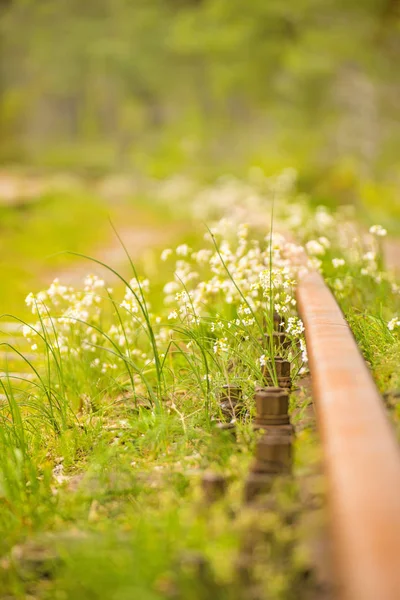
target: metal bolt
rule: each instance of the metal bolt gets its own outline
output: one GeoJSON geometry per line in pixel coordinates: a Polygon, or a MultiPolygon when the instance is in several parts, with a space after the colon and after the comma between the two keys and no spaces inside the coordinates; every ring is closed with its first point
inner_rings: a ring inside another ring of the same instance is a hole
{"type": "Polygon", "coordinates": [[[290,377],[291,373],[291,365],[289,361],[284,359],[280,357],[275,357],[275,365],[276,371],[278,378],[285,378],[290,377]]]}
{"type": "Polygon", "coordinates": [[[290,378],[278,378],[278,385],[283,388],[290,390],[292,387],[292,379],[290,378]]]}
{"type": "Polygon", "coordinates": [[[270,387],[257,389],[255,396],[257,415],[255,422],[258,425],[285,425],[289,424],[288,407],[289,409],[289,395],[287,391],[282,388],[270,387]]]}
{"type": "Polygon", "coordinates": [[[255,456],[256,460],[252,467],[252,471],[269,474],[287,473],[290,472],[292,463],[292,436],[286,435],[265,435],[256,443],[255,456]]]}
{"type": "Polygon", "coordinates": [[[265,382],[269,385],[273,385],[273,373],[276,372],[279,387],[286,388],[290,388],[292,383],[290,374],[291,372],[291,363],[288,361],[280,357],[276,357],[273,362],[269,360],[263,369],[263,375],[265,382]]]}
{"type": "Polygon", "coordinates": [[[255,419],[252,426],[254,431],[261,431],[269,435],[294,435],[294,428],[290,423],[285,425],[267,425],[260,423],[255,419]]]}
{"type": "Polygon", "coordinates": [[[228,483],[226,477],[221,474],[213,473],[209,472],[204,474],[202,480],[202,486],[206,499],[210,502],[214,502],[223,497],[226,492],[228,483]]]}

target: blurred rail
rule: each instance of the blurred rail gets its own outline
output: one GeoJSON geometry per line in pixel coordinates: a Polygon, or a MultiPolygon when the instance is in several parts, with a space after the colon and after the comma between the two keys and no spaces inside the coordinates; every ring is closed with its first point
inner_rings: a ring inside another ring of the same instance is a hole
{"type": "Polygon", "coordinates": [[[318,423],[322,438],[325,464],[328,480],[332,530],[342,595],[347,600],[398,600],[400,596],[400,454],[397,441],[385,413],[383,403],[349,328],[333,296],[318,273],[309,274],[299,285],[298,292],[299,310],[305,325],[318,423]]]}

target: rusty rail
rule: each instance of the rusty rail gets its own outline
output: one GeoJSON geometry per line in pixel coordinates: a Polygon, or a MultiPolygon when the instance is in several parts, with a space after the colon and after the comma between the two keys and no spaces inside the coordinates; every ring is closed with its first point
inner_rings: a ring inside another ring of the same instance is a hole
{"type": "Polygon", "coordinates": [[[400,452],[394,433],[386,416],[382,401],[350,330],[332,294],[319,274],[313,273],[306,276],[298,288],[299,310],[305,325],[318,424],[321,433],[328,484],[332,531],[342,597],[348,600],[398,600],[400,596],[400,452]]]}

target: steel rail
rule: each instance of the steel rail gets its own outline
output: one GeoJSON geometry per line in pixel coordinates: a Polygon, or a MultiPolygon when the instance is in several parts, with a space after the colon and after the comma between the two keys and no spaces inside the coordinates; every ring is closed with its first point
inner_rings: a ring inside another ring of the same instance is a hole
{"type": "Polygon", "coordinates": [[[321,434],[327,478],[331,528],[341,596],[347,600],[400,600],[400,451],[394,432],[386,415],[384,405],[354,338],[335,299],[319,273],[310,273],[299,284],[297,294],[300,315],[304,321],[318,425],[321,434]]]}

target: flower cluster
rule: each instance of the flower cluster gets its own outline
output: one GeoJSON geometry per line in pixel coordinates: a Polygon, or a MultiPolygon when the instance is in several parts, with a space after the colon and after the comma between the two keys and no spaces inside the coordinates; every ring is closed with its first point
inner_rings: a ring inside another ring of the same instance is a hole
{"type": "Polygon", "coordinates": [[[387,230],[380,225],[374,225],[370,227],[369,232],[374,235],[378,237],[385,237],[387,234],[387,230]]]}
{"type": "MultiPolygon", "coordinates": [[[[55,280],[47,290],[27,296],[27,304],[39,321],[32,327],[25,327],[24,332],[35,349],[44,343],[39,333],[46,329],[46,337],[64,359],[80,357],[79,366],[87,364],[96,377],[107,376],[125,387],[133,387],[135,394],[145,386],[150,395],[155,378],[176,395],[180,387],[179,379],[183,373],[190,387],[228,381],[245,367],[254,379],[274,352],[268,339],[276,313],[281,317],[280,326],[291,342],[291,347],[283,349],[290,358],[307,362],[303,325],[296,312],[295,288],[300,278],[311,269],[318,269],[324,274],[338,298],[350,301],[359,292],[358,281],[362,278],[366,288],[383,284],[398,295],[399,287],[382,267],[381,242],[386,233],[383,227],[376,225],[367,232],[361,232],[348,208],[334,214],[324,207],[311,209],[305,198],[295,194],[296,173],[289,169],[276,178],[268,178],[255,169],[246,183],[233,178],[222,178],[214,185],[201,190],[192,186],[192,211],[197,218],[211,222],[202,247],[185,243],[162,250],[161,260],[174,275],[163,286],[163,307],[156,316],[150,313],[150,279],[132,279],[119,299],[102,279],[94,275],[88,276],[82,289],[76,289],[55,280]]],[[[396,316],[388,322],[392,332],[400,325],[396,316]]],[[[162,194],[166,202],[177,181],[162,194]]]]}
{"type": "Polygon", "coordinates": [[[396,329],[400,329],[400,320],[398,317],[394,317],[394,318],[390,320],[388,324],[388,328],[390,331],[394,331],[396,329]]]}
{"type": "Polygon", "coordinates": [[[104,280],[95,275],[87,275],[82,289],[76,289],[70,286],[62,285],[58,279],[54,280],[48,289],[35,294],[30,293],[26,299],[26,304],[39,319],[35,324],[23,326],[23,334],[31,342],[35,339],[32,349],[42,349],[51,348],[53,353],[60,354],[65,362],[70,358],[75,359],[79,357],[81,366],[88,364],[92,370],[101,375],[109,373],[123,372],[127,361],[135,360],[144,365],[151,363],[147,353],[148,344],[137,344],[139,338],[144,336],[144,317],[140,307],[144,294],[149,291],[149,281],[132,279],[121,302],[114,300],[112,288],[107,288],[104,280]],[[116,308],[114,319],[111,314],[112,307],[116,308]]]}
{"type": "MultiPolygon", "coordinates": [[[[210,247],[194,251],[185,247],[185,260],[181,260],[182,253],[181,246],[176,249],[175,279],[164,286],[165,304],[170,307],[169,319],[189,323],[199,323],[199,319],[206,318],[214,319],[216,313],[235,314],[234,325],[249,327],[255,323],[254,311],[268,312],[271,306],[280,314],[290,314],[295,307],[294,290],[299,273],[305,272],[305,254],[303,248],[287,241],[282,235],[276,234],[268,235],[265,239],[250,238],[248,225],[241,224],[237,228],[233,222],[225,219],[213,227],[211,235],[210,247]]],[[[174,253],[169,252],[167,257],[172,257],[174,253]]]]}
{"type": "Polygon", "coordinates": [[[39,321],[33,326],[24,326],[23,333],[30,342],[33,337],[37,337],[39,332],[45,332],[47,336],[51,336],[58,350],[62,354],[72,353],[78,355],[81,351],[81,346],[70,346],[70,338],[75,335],[78,329],[86,330],[87,334],[84,344],[85,348],[92,347],[97,343],[98,337],[91,325],[99,324],[102,308],[102,302],[105,289],[105,281],[94,275],[89,275],[85,278],[83,290],[78,290],[61,284],[59,280],[55,279],[48,289],[40,292],[35,295],[31,293],[26,297],[26,303],[33,315],[39,317],[39,321]]]}

